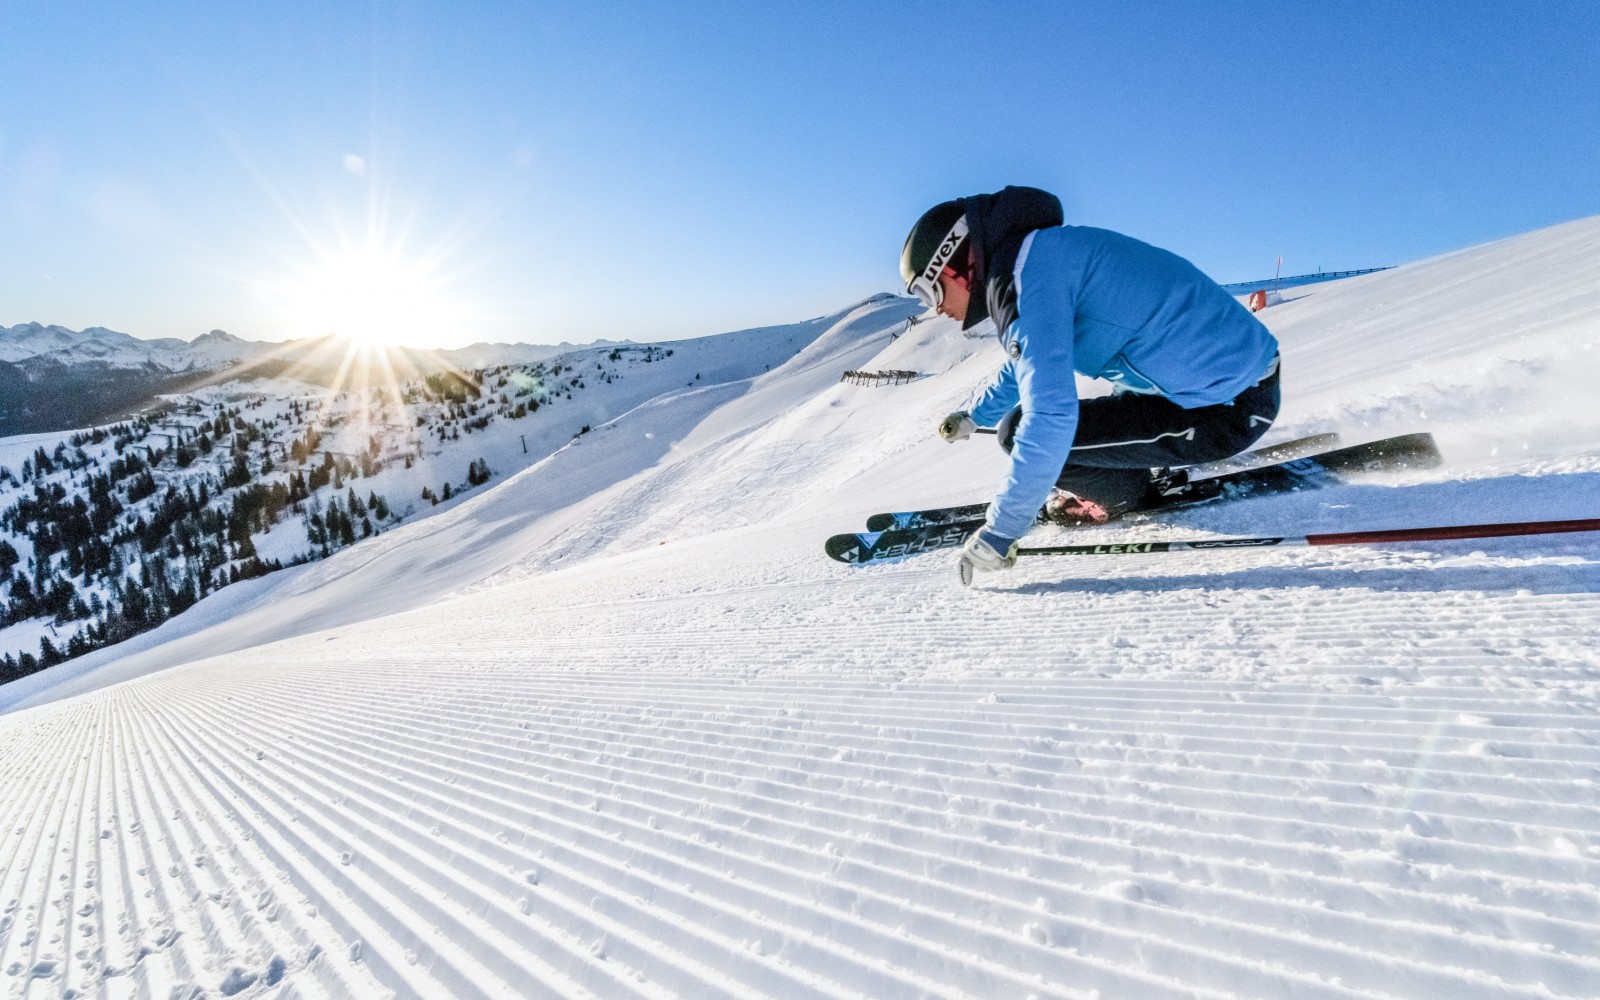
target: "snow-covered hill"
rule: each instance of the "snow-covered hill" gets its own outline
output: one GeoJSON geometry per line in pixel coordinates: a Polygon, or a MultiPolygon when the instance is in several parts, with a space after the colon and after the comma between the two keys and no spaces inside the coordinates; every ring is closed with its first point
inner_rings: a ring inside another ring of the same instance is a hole
{"type": "MultiPolygon", "coordinates": [[[[473,491],[515,474],[621,414],[671,389],[739,383],[790,359],[840,319],[836,316],[661,345],[629,345],[571,351],[548,362],[396,378],[391,356],[343,353],[336,388],[319,389],[293,379],[229,381],[165,398],[149,415],[104,429],[0,438],[0,683],[117,643],[155,627],[217,589],[283,566],[310,562],[364,538],[447,511],[473,491]]],[[[863,307],[871,315],[904,313],[904,304],[880,299],[863,307]]]]}
{"type": "MultiPolygon", "coordinates": [[[[251,342],[216,329],[188,341],[172,338],[146,340],[100,327],[76,331],[58,326],[29,323],[0,329],[0,436],[71,429],[91,424],[127,419],[148,409],[160,395],[193,390],[202,386],[250,384],[287,376],[303,383],[329,388],[344,379],[346,344],[323,337],[278,343],[251,342]]],[[[449,351],[394,349],[392,358],[403,377],[419,377],[447,371],[536,364],[578,349],[565,341],[558,345],[480,343],[449,351]]],[[[589,347],[632,346],[628,341],[597,341],[589,347]]]]}
{"type": "MultiPolygon", "coordinates": [[[[229,587],[140,639],[1,689],[0,972],[9,993],[628,997],[1589,997],[1600,991],[1600,539],[1585,535],[1301,551],[1227,551],[1082,561],[1038,559],[963,591],[947,554],[858,569],[825,561],[819,542],[876,510],[983,498],[1004,468],[992,442],[940,443],[930,429],[999,362],[998,348],[938,320],[904,328],[907,306],[869,301],[772,371],[657,394],[454,509],[296,569],[229,587]],[[925,372],[899,387],[839,384],[842,370],[925,372]]],[[[1374,275],[1296,290],[1262,315],[1283,342],[1286,405],[1274,438],[1335,429],[1350,440],[1427,427],[1445,446],[1445,467],[1077,532],[1098,541],[1595,516],[1600,507],[1600,424],[1590,398],[1600,367],[1600,219],[1590,219],[1374,275]]]]}

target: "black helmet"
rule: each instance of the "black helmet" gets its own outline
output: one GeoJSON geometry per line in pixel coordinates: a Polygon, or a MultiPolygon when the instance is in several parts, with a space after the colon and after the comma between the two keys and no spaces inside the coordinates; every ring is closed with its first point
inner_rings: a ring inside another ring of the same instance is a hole
{"type": "Polygon", "coordinates": [[[923,214],[912,228],[904,243],[900,264],[901,275],[908,293],[917,295],[929,307],[937,306],[939,294],[937,276],[944,267],[952,264],[959,271],[965,271],[966,260],[956,252],[965,246],[968,231],[962,202],[948,201],[937,205],[923,214]]]}

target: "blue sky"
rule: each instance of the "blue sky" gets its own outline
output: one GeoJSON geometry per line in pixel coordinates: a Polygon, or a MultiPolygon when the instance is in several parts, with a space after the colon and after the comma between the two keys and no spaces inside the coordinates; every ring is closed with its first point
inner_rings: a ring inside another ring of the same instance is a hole
{"type": "Polygon", "coordinates": [[[1600,4],[1546,2],[1136,3],[355,3],[0,3],[0,326],[34,321],[188,339],[215,327],[258,341],[303,334],[320,320],[283,300],[321,279],[341,247],[378,247],[408,287],[409,343],[449,347],[480,340],[666,339],[810,318],[896,285],[898,251],[908,225],[932,202],[1021,182],[1062,196],[1070,222],[1114,228],[1181,253],[1221,282],[1269,276],[1280,253],[1287,274],[1398,263],[1600,211],[1600,4]]]}

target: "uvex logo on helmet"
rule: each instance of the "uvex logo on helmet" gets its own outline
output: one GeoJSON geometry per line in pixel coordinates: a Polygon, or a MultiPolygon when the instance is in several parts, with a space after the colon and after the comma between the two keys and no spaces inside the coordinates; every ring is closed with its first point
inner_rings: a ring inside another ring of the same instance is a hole
{"type": "Polygon", "coordinates": [[[943,303],[943,290],[938,277],[968,234],[968,225],[964,214],[958,217],[939,243],[927,264],[919,271],[914,273],[910,271],[911,240],[917,235],[914,230],[902,259],[903,274],[909,277],[907,290],[918,298],[926,308],[938,309],[943,303]]]}
{"type": "Polygon", "coordinates": [[[958,201],[948,201],[932,207],[920,217],[910,231],[902,248],[900,262],[900,274],[907,292],[916,296],[928,308],[938,309],[942,300],[942,287],[939,280],[940,273],[960,250],[961,245],[968,237],[968,226],[963,205],[958,201]]]}
{"type": "Polygon", "coordinates": [[[964,215],[955,224],[941,243],[921,276],[925,281],[935,281],[949,261],[954,252],[968,234],[968,226],[964,215]]]}

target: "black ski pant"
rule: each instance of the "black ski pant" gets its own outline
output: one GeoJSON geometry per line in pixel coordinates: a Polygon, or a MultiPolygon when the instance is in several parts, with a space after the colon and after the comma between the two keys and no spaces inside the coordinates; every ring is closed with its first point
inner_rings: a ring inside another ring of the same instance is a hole
{"type": "MultiPolygon", "coordinates": [[[[1080,400],[1078,426],[1070,455],[1057,482],[1058,488],[1095,502],[1116,514],[1138,505],[1150,484],[1152,469],[1199,464],[1228,458],[1250,448],[1272,424],[1280,407],[1279,373],[1275,367],[1270,374],[1225,404],[1186,409],[1159,395],[1126,393],[1080,400]]],[[[997,424],[997,440],[1009,454],[1022,409],[1017,407],[997,424]]]]}

